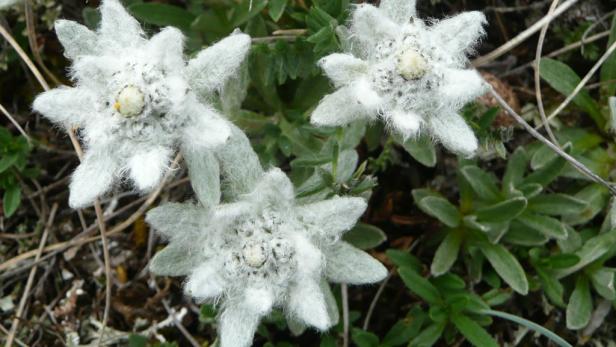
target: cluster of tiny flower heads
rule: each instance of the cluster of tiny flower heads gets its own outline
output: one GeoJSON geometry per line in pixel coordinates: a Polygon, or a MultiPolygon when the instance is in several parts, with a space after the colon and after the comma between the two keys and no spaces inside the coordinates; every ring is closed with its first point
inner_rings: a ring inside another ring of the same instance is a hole
{"type": "Polygon", "coordinates": [[[416,16],[415,1],[395,0],[384,0],[378,8],[368,4],[359,5],[354,11],[349,28],[341,32],[348,34],[347,41],[348,53],[337,53],[324,57],[320,62],[320,66],[338,88],[336,92],[325,97],[312,114],[312,123],[322,126],[338,126],[360,119],[372,119],[378,117],[384,120],[390,128],[405,139],[417,136],[423,130],[452,151],[469,156],[476,151],[478,144],[472,130],[458,113],[459,108],[486,92],[485,84],[476,71],[464,69],[467,62],[466,56],[484,33],[485,16],[478,12],[467,12],[429,25],[416,16]]]}

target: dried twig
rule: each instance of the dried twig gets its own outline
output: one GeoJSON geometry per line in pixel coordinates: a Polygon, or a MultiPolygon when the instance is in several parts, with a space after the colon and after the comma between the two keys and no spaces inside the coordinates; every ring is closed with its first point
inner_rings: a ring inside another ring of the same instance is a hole
{"type": "Polygon", "coordinates": [[[5,26],[0,25],[0,34],[12,47],[28,67],[44,90],[48,90],[49,86],[38,69],[19,45],[8,31],[3,27],[5,26]]]}
{"type": "MultiPolygon", "coordinates": [[[[35,265],[31,269],[14,319],[13,320],[5,345],[5,347],[11,347],[15,338],[20,321],[24,312],[25,308],[33,283],[37,268],[35,265]]],[[[58,206],[56,202],[52,207],[37,250],[36,252],[35,261],[38,261],[41,257],[50,230],[53,224],[58,206]]]]}
{"type": "Polygon", "coordinates": [[[477,58],[471,63],[476,67],[484,65],[498,58],[514,48],[540,30],[547,23],[559,16],[576,3],[579,0],[568,0],[556,9],[551,15],[547,15],[527,29],[515,37],[493,51],[484,56],[477,58]]]}
{"type": "MultiPolygon", "coordinates": [[[[558,145],[558,142],[549,125],[549,122],[546,115],[542,97],[541,88],[540,64],[544,42],[550,22],[548,20],[541,30],[537,46],[535,59],[534,70],[535,93],[537,102],[537,105],[542,122],[550,139],[554,144],[558,145]]],[[[547,16],[550,17],[555,10],[560,0],[553,0],[547,16]]]]}
{"type": "MultiPolygon", "coordinates": [[[[608,49],[589,71],[576,87],[572,93],[561,103],[557,109],[550,114],[547,119],[550,120],[557,116],[563,109],[567,107],[570,103],[584,87],[592,77],[599,69],[611,55],[616,49],[616,42],[613,42],[608,49]]],[[[536,129],[538,129],[542,126],[537,126],[536,129]]]]}
{"type": "Polygon", "coordinates": [[[3,105],[0,104],[0,112],[2,112],[18,130],[26,139],[31,146],[32,142],[32,141],[30,137],[20,125],[11,115],[6,109],[3,105]]]}
{"type": "Polygon", "coordinates": [[[510,115],[514,120],[525,128],[531,135],[554,151],[563,158],[584,175],[591,179],[593,181],[606,187],[611,193],[611,194],[616,196],[616,189],[615,187],[593,172],[577,160],[547,139],[530,125],[518,114],[513,110],[501,96],[488,85],[491,93],[497,101],[510,115]]]}
{"type": "Polygon", "coordinates": [[[348,291],[348,286],[344,282],[341,286],[341,299],[342,303],[343,323],[343,347],[349,347],[349,314],[348,291]]]}
{"type": "MultiPolygon", "coordinates": [[[[167,172],[163,181],[156,190],[151,193],[143,204],[139,208],[139,209],[126,219],[106,232],[105,236],[110,237],[119,233],[130,226],[139,218],[143,215],[159,196],[166,182],[172,174],[173,168],[177,166],[182,157],[179,153],[174,160],[171,171],[167,172]]],[[[68,241],[53,244],[44,248],[43,252],[61,251],[71,247],[81,245],[100,240],[101,236],[99,235],[87,238],[75,238],[68,241]]],[[[36,252],[34,251],[30,251],[18,255],[0,264],[0,272],[11,268],[20,262],[35,256],[36,252]]]]}

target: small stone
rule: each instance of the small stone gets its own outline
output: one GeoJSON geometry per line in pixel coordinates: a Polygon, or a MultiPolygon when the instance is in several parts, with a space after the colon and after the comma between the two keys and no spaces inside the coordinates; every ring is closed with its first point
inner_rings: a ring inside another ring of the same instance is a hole
{"type": "Polygon", "coordinates": [[[137,87],[132,85],[130,85],[123,88],[117,96],[116,101],[114,105],[114,109],[122,115],[126,117],[133,117],[139,115],[143,110],[145,106],[145,100],[143,92],[137,87]]]}

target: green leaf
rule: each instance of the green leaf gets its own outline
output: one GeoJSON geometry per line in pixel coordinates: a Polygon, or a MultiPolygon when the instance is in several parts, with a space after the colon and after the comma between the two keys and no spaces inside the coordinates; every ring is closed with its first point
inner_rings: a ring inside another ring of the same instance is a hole
{"type": "Polygon", "coordinates": [[[430,347],[434,345],[439,339],[443,333],[444,330],[447,323],[443,322],[441,323],[435,323],[430,325],[426,328],[414,339],[413,339],[409,345],[409,347],[430,347]]]}
{"type": "Polygon", "coordinates": [[[247,22],[252,18],[259,14],[268,4],[268,0],[255,0],[249,1],[243,0],[236,8],[231,19],[232,27],[238,27],[247,22]]]}
{"type": "Polygon", "coordinates": [[[590,290],[586,276],[579,276],[576,282],[576,286],[570,298],[566,311],[566,324],[568,329],[577,330],[584,328],[590,320],[593,308],[590,290]]]}
{"type": "MultiPolygon", "coordinates": [[[[604,88],[604,92],[602,94],[607,96],[611,96],[616,94],[616,84],[613,83],[613,80],[616,80],[616,54],[612,53],[609,57],[604,63],[601,69],[601,82],[606,82],[606,84],[603,88],[604,88]],[[607,83],[608,81],[611,83],[607,83]]],[[[612,15],[612,20],[610,34],[606,47],[610,47],[616,40],[616,16],[612,15]]]]}
{"type": "Polygon", "coordinates": [[[17,154],[11,154],[7,155],[4,155],[0,160],[0,173],[4,172],[5,171],[9,168],[16,162],[19,157],[17,154]]]}
{"type": "Polygon", "coordinates": [[[161,3],[136,3],[128,7],[130,13],[139,20],[149,24],[160,26],[174,26],[186,32],[190,31],[192,22],[196,19],[195,15],[180,7],[161,3]]]}
{"type": "Polygon", "coordinates": [[[577,264],[569,268],[556,271],[556,277],[561,278],[576,272],[604,255],[613,247],[616,242],[616,230],[612,230],[612,231],[600,234],[586,241],[581,248],[574,253],[574,254],[578,256],[580,260],[577,264]]]}
{"type": "Polygon", "coordinates": [[[288,0],[270,0],[269,5],[269,14],[272,19],[276,22],[281,18],[287,5],[288,0]]]}
{"type": "Polygon", "coordinates": [[[379,347],[379,337],[374,334],[357,328],[353,328],[352,331],[351,337],[354,343],[359,347],[379,347]]]}
{"type": "Polygon", "coordinates": [[[457,259],[462,239],[462,233],[458,230],[450,230],[437,249],[434,256],[431,266],[431,273],[435,276],[439,276],[448,272],[457,259]]]}
{"type": "Polygon", "coordinates": [[[585,202],[585,208],[574,214],[568,215],[563,218],[564,222],[570,225],[574,225],[585,224],[591,220],[604,209],[608,201],[609,193],[605,187],[597,184],[590,184],[578,192],[574,196],[575,198],[585,202]]]}
{"type": "Polygon", "coordinates": [[[420,136],[418,137],[412,137],[405,141],[402,145],[405,150],[415,159],[422,164],[428,167],[434,167],[437,161],[436,152],[434,144],[428,136],[420,136]]]}
{"type": "Polygon", "coordinates": [[[469,342],[475,346],[480,347],[497,347],[499,346],[495,339],[486,332],[481,326],[471,319],[464,315],[456,314],[451,317],[452,322],[458,330],[469,342]]]}
{"type": "Polygon", "coordinates": [[[544,187],[546,187],[559,176],[565,166],[566,162],[564,158],[559,156],[526,177],[523,181],[525,185],[533,183],[539,184],[544,187]]]}
{"type": "Polygon", "coordinates": [[[460,169],[461,174],[470,185],[479,198],[488,201],[498,201],[500,195],[496,185],[494,177],[476,166],[470,165],[460,169]]]}
{"type": "Polygon", "coordinates": [[[553,255],[545,259],[545,263],[552,269],[556,269],[567,268],[575,265],[581,260],[578,256],[574,254],[568,254],[565,253],[553,255]]]}
{"type": "Polygon", "coordinates": [[[390,249],[386,251],[387,257],[398,267],[405,267],[413,270],[419,272],[422,266],[421,262],[414,256],[408,252],[395,249],[390,249]]]}
{"type": "Polygon", "coordinates": [[[536,271],[539,277],[540,282],[547,297],[556,305],[560,307],[566,307],[563,299],[564,291],[564,287],[557,278],[548,273],[540,267],[536,267],[536,271]]]}
{"type": "Polygon", "coordinates": [[[145,336],[134,334],[130,334],[128,338],[128,346],[131,347],[146,347],[148,340],[145,336]]]}
{"type": "Polygon", "coordinates": [[[556,219],[549,217],[541,215],[528,212],[525,212],[517,218],[517,221],[529,228],[533,229],[549,237],[552,237],[558,239],[566,239],[567,235],[567,231],[563,223],[556,219]]]}
{"type": "Polygon", "coordinates": [[[395,323],[387,333],[382,342],[382,346],[398,346],[406,343],[419,334],[421,328],[427,317],[423,311],[419,307],[415,306],[408,314],[407,317],[395,323]]]}
{"type": "Polygon", "coordinates": [[[457,227],[460,223],[461,217],[456,207],[447,200],[445,198],[428,196],[429,197],[425,197],[418,201],[418,206],[422,211],[431,216],[436,218],[444,224],[450,227],[457,227]]]}
{"type": "Polygon", "coordinates": [[[6,189],[4,193],[3,200],[3,206],[4,216],[8,218],[13,215],[19,206],[21,202],[21,191],[19,185],[13,185],[6,189]]]}
{"type": "Polygon", "coordinates": [[[501,245],[496,245],[486,242],[480,244],[480,249],[494,269],[505,282],[514,290],[523,295],[527,295],[529,287],[527,278],[523,268],[517,260],[506,248],[501,245]]]}
{"type": "Polygon", "coordinates": [[[428,303],[433,304],[437,304],[442,301],[440,294],[434,285],[415,271],[409,268],[402,267],[398,269],[398,271],[400,276],[407,287],[414,293],[428,303]]]}
{"type": "Polygon", "coordinates": [[[586,206],[585,202],[572,196],[564,194],[557,193],[555,194],[546,194],[537,196],[529,201],[529,210],[531,210],[538,213],[550,215],[560,215],[573,214],[577,213],[586,206]]]}
{"type": "MultiPolygon", "coordinates": [[[[569,96],[574,90],[581,80],[574,70],[567,65],[559,61],[548,58],[542,58],[540,63],[541,77],[549,83],[552,87],[565,96],[569,96]]],[[[602,116],[600,109],[594,100],[586,90],[581,90],[573,100],[575,104],[588,113],[598,126],[602,129],[604,125],[605,121],[602,116]]]]}
{"type": "Polygon", "coordinates": [[[385,233],[379,228],[375,226],[363,223],[358,223],[356,226],[345,234],[344,233],[343,239],[347,242],[360,249],[365,250],[374,248],[378,246],[387,239],[385,233]]]}
{"type": "Polygon", "coordinates": [[[518,316],[513,315],[508,313],[494,310],[485,310],[481,313],[505,319],[506,319],[526,327],[531,330],[543,335],[561,347],[572,347],[569,343],[551,331],[533,322],[518,316]]]}
{"type": "Polygon", "coordinates": [[[510,157],[507,162],[507,166],[505,172],[502,185],[505,192],[511,192],[521,183],[528,164],[528,157],[526,152],[523,147],[518,147],[514,153],[510,157]]]}
{"type": "Polygon", "coordinates": [[[493,222],[507,222],[519,216],[525,209],[527,205],[527,200],[523,197],[518,197],[503,201],[493,205],[480,208],[476,212],[478,219],[482,221],[493,222]]]}
{"type": "Polygon", "coordinates": [[[615,275],[613,270],[605,268],[600,268],[595,270],[590,273],[590,278],[594,288],[599,294],[607,300],[612,301],[616,299],[616,291],[614,285],[615,275]]]}

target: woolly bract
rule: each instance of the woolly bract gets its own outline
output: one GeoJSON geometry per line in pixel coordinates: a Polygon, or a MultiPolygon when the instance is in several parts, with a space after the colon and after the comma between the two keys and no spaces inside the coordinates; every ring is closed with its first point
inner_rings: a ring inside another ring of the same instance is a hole
{"type": "Polygon", "coordinates": [[[336,53],[322,58],[319,64],[338,90],[324,98],[313,112],[311,119],[313,124],[321,126],[339,126],[361,118],[372,119],[379,117],[393,130],[407,139],[418,135],[420,131],[425,131],[452,151],[468,156],[472,155],[478,147],[477,139],[471,129],[457,112],[463,105],[488,91],[477,71],[464,69],[467,62],[466,54],[484,33],[483,26],[486,22],[484,15],[478,12],[467,12],[429,25],[415,15],[415,0],[382,0],[379,8],[366,4],[356,6],[348,30],[344,30],[349,41],[344,43],[348,53],[336,53]]]}
{"type": "Polygon", "coordinates": [[[250,39],[248,35],[236,33],[197,54],[195,58],[186,63],[183,54],[184,35],[177,29],[168,26],[147,40],[138,22],[130,16],[117,0],[104,0],[101,6],[101,24],[95,32],[73,21],[58,20],[55,25],[56,33],[65,50],[66,57],[72,60],[71,75],[76,87],[60,87],[41,94],[34,101],[33,108],[54,122],[66,128],[81,128],[80,134],[86,149],[84,160],[74,173],[71,181],[69,204],[75,208],[85,207],[106,192],[123,176],[127,176],[140,191],[146,192],[157,186],[168,169],[171,157],[179,146],[195,150],[214,147],[226,141],[230,133],[227,122],[209,105],[204,102],[208,95],[221,88],[229,77],[236,73],[250,48],[250,39]]]}
{"type": "Polygon", "coordinates": [[[250,194],[244,194],[234,202],[203,207],[186,203],[182,204],[172,203],[154,209],[148,213],[146,220],[157,230],[170,240],[169,245],[154,257],[149,267],[152,272],[159,275],[188,276],[184,292],[201,302],[205,301],[220,304],[219,330],[222,347],[249,347],[260,320],[274,308],[281,308],[293,326],[311,326],[319,330],[325,330],[337,323],[338,315],[336,304],[327,282],[358,284],[372,283],[383,279],[387,273],[385,267],[366,253],[339,239],[343,233],[353,227],[366,208],[364,199],[351,197],[335,197],[328,200],[302,205],[295,202],[293,186],[284,173],[277,168],[265,173],[250,194]]]}

